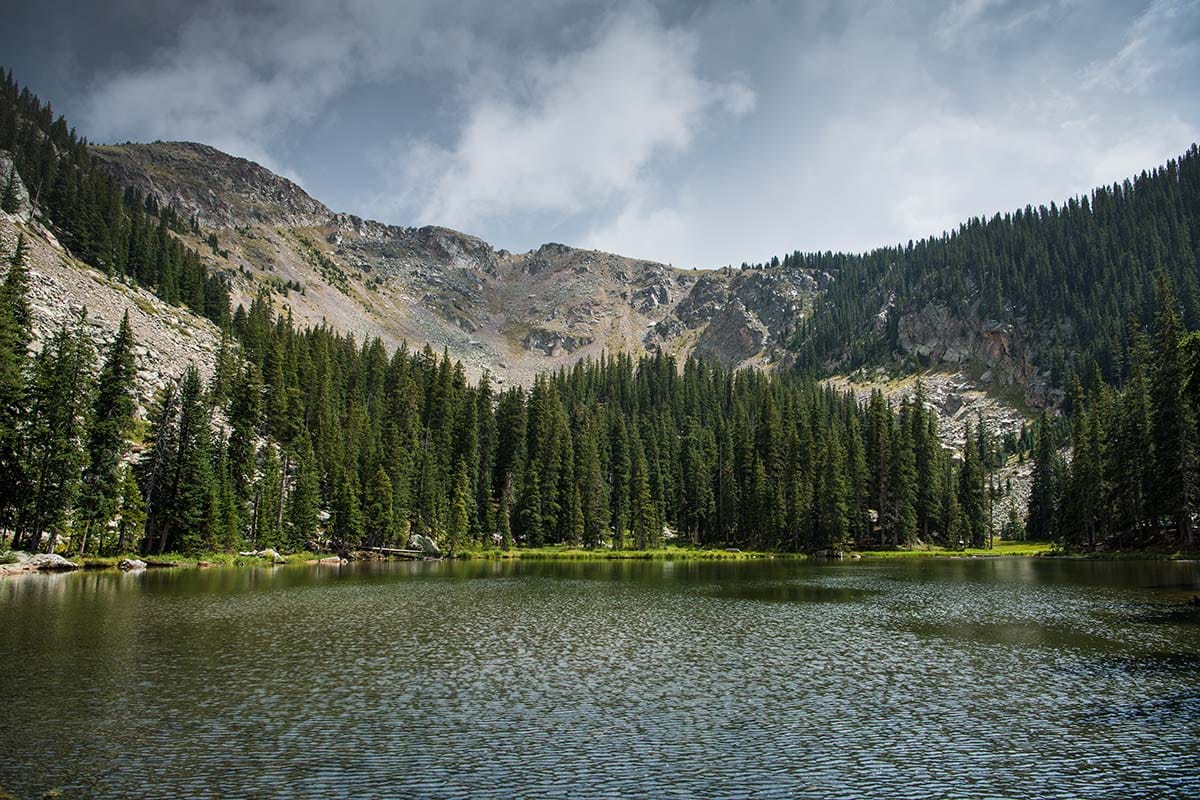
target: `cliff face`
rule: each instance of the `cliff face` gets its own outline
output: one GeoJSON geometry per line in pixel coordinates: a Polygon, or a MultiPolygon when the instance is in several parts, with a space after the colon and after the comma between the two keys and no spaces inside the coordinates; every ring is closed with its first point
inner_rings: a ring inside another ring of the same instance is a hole
{"type": "Polygon", "coordinates": [[[93,146],[90,151],[123,185],[132,186],[163,201],[172,200],[188,217],[196,216],[205,228],[230,228],[255,222],[306,225],[329,218],[331,212],[294,183],[251,161],[229,155],[207,145],[189,142],[157,143],[149,144],[128,144],[116,146],[93,146]]]}

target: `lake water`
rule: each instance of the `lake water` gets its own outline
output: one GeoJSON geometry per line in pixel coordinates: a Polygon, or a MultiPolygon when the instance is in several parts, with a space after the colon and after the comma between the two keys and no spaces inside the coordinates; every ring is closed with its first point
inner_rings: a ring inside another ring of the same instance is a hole
{"type": "Polygon", "coordinates": [[[0,787],[23,799],[55,788],[64,797],[336,797],[1067,798],[1200,797],[1200,613],[1184,604],[1200,587],[1200,564],[995,559],[850,562],[467,562],[35,575],[0,580],[0,787]]]}

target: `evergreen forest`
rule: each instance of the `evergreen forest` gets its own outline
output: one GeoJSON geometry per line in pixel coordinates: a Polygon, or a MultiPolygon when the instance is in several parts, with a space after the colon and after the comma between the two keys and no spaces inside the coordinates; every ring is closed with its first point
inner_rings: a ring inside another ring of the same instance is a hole
{"type": "MultiPolygon", "coordinates": [[[[264,290],[249,307],[230,308],[229,286],[175,235],[199,225],[119,184],[89,159],[88,144],[8,73],[0,90],[0,140],[42,218],[79,259],[213,320],[226,336],[214,375],[204,380],[194,366],[156,395],[145,421],[137,417],[133,334],[128,320],[98,353],[83,312],[34,349],[24,239],[5,259],[0,305],[0,522],[13,549],[68,548],[77,553],[190,553],[266,548],[348,551],[364,547],[406,547],[411,533],[429,536],[450,552],[550,545],[650,549],[669,544],[813,553],[928,543],[985,546],[999,530],[992,521],[993,473],[1007,458],[1033,458],[1034,486],[1026,518],[1004,522],[1004,536],[1058,540],[1073,549],[1190,545],[1200,504],[1200,349],[1196,254],[1200,243],[1200,155],[1194,147],[1178,162],[1067,204],[968,222],[954,234],[859,256],[793,253],[782,264],[835,272],[832,289],[798,333],[799,369],[733,371],[699,359],[613,354],[538,377],[529,387],[501,387],[487,375],[471,384],[460,364],[430,349],[388,351],[379,340],[361,342],[327,327],[298,327],[264,290]],[[1019,314],[1047,334],[1048,358],[1071,388],[1064,419],[1047,414],[1021,442],[998,442],[981,423],[968,427],[961,453],[946,450],[920,386],[914,398],[895,405],[876,390],[866,403],[819,383],[813,367],[841,351],[862,364],[890,345],[865,323],[890,297],[893,308],[938,300],[985,317],[1019,314]]],[[[13,211],[13,174],[1,177],[5,210],[13,211]]]]}

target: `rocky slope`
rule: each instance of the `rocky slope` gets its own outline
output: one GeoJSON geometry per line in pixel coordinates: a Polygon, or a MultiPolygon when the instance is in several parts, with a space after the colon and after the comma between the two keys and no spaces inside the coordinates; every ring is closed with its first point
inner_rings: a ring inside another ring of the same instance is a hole
{"type": "MultiPolygon", "coordinates": [[[[11,215],[0,210],[0,276],[5,275],[19,236],[24,235],[27,248],[26,262],[29,272],[29,300],[33,318],[35,346],[86,311],[86,321],[100,350],[114,337],[124,314],[128,312],[137,345],[135,355],[138,370],[137,391],[143,410],[157,389],[180,375],[191,363],[207,378],[212,373],[220,343],[220,331],[208,321],[185,310],[165,304],[148,291],[115,280],[72,257],[33,214],[24,185],[18,185],[19,209],[11,215]]],[[[7,174],[10,156],[0,151],[0,170],[7,174]]]]}
{"type": "MultiPolygon", "coordinates": [[[[959,458],[965,445],[965,431],[968,423],[975,432],[982,421],[993,438],[1001,441],[1007,435],[1018,436],[1031,415],[1018,396],[1014,398],[1012,388],[1007,392],[989,376],[974,377],[962,371],[932,370],[895,378],[881,369],[830,378],[827,382],[841,390],[852,391],[863,404],[877,388],[895,405],[915,396],[919,379],[923,385],[927,408],[937,413],[939,418],[939,436],[944,446],[959,458]]],[[[991,508],[993,528],[999,532],[1013,508],[1023,517],[1032,483],[1032,462],[1012,459],[993,474],[993,482],[1000,494],[991,508]]]]}
{"type": "Polygon", "coordinates": [[[190,243],[233,280],[236,301],[246,302],[265,285],[277,289],[279,304],[303,322],[328,324],[361,337],[380,336],[387,344],[431,345],[463,360],[473,375],[487,368],[502,379],[526,381],[538,370],[563,366],[604,351],[646,352],[657,347],[684,357],[693,350],[732,366],[767,363],[784,354],[780,346],[810,307],[826,276],[776,270],[689,272],[653,262],[550,243],[527,253],[509,253],[467,234],[439,227],[398,227],[333,212],[291,182],[255,164],[195,143],[160,143],[94,147],[94,155],[123,182],[198,219],[203,232],[190,243]],[[216,249],[205,243],[210,232],[217,236],[216,249]]]}

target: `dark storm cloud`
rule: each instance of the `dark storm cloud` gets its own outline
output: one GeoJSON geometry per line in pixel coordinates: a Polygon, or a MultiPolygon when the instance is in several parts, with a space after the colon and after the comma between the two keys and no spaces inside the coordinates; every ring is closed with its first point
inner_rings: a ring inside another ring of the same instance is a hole
{"type": "Polygon", "coordinates": [[[760,258],[789,249],[862,248],[939,231],[967,216],[1060,198],[1161,162],[1199,139],[1200,109],[1193,75],[1200,74],[1200,4],[1196,0],[906,3],[828,2],[588,2],[488,3],[283,0],[253,3],[119,3],[85,9],[49,28],[34,4],[12,9],[3,58],[93,140],[194,139],[208,142],[290,174],[332,206],[399,223],[433,222],[465,229],[514,250],[555,239],[700,267],[760,258]]]}

